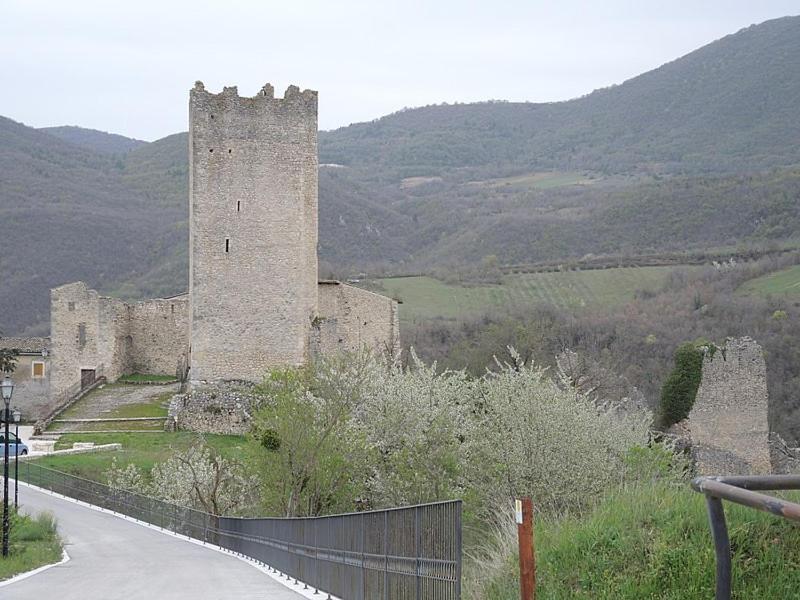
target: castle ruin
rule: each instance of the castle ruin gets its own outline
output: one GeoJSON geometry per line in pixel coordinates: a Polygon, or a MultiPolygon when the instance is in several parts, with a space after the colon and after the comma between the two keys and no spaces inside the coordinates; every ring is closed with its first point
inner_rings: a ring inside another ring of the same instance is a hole
{"type": "Polygon", "coordinates": [[[771,473],[771,468],[768,414],[768,396],[765,359],[761,346],[751,338],[728,339],[724,347],[706,353],[703,362],[701,383],[688,421],[697,473],[704,475],[757,475],[771,473]]]}
{"type": "Polygon", "coordinates": [[[79,281],[51,290],[51,397],[86,385],[100,375],[111,381],[128,372],[174,374],[179,365],[188,361],[192,383],[232,380],[259,382],[272,367],[304,365],[316,355],[367,348],[394,353],[399,349],[399,322],[397,301],[336,281],[318,281],[317,234],[318,219],[317,92],[289,86],[283,98],[275,98],[272,85],[265,85],[256,97],[239,97],[236,87],[227,87],[219,94],[209,93],[199,81],[191,91],[189,104],[190,210],[190,274],[188,295],[130,303],[102,296],[79,281]]]}

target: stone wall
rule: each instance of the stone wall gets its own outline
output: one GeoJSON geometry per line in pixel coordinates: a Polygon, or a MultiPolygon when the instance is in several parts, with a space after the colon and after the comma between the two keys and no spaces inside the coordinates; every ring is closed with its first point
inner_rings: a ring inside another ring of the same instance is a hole
{"type": "Polygon", "coordinates": [[[246,382],[223,382],[212,384],[194,385],[190,393],[175,395],[170,403],[166,428],[170,430],[179,430],[230,435],[244,435],[249,431],[251,416],[255,401],[251,393],[253,384],[246,382]]]}
{"type": "Polygon", "coordinates": [[[219,94],[208,93],[200,81],[190,93],[190,245],[191,381],[210,381],[235,378],[259,381],[270,368],[281,365],[298,365],[308,361],[310,326],[317,309],[317,92],[290,86],[282,98],[275,98],[272,86],[267,84],[255,98],[239,97],[236,87],[227,87],[219,94]]]}
{"type": "Polygon", "coordinates": [[[328,354],[340,351],[351,351],[365,347],[373,350],[395,354],[400,348],[398,302],[390,298],[335,281],[328,281],[319,283],[319,316],[315,323],[312,337],[314,353],[328,354]]]}
{"type": "Polygon", "coordinates": [[[768,398],[765,361],[761,345],[747,337],[727,340],[726,345],[712,353],[708,351],[703,363],[701,384],[689,420],[693,451],[698,473],[705,475],[766,474],[771,473],[768,416],[768,398]]]}
{"type": "Polygon", "coordinates": [[[175,375],[180,360],[185,360],[189,344],[189,319],[188,296],[183,295],[173,298],[148,300],[132,304],[130,308],[130,335],[132,339],[130,361],[133,372],[169,375],[175,375]]]}
{"type": "Polygon", "coordinates": [[[188,353],[188,301],[186,297],[151,300],[130,304],[118,299],[101,296],[81,281],[51,289],[51,364],[50,393],[51,399],[80,389],[82,369],[92,370],[112,382],[125,373],[137,372],[174,375],[180,359],[188,353]]]}
{"type": "Polygon", "coordinates": [[[16,361],[15,369],[10,375],[15,387],[12,398],[11,406],[20,410],[22,415],[22,419],[26,421],[35,421],[39,416],[47,411],[49,404],[50,374],[51,369],[49,352],[50,348],[50,338],[0,338],[0,348],[13,349],[20,351],[16,361]]]}

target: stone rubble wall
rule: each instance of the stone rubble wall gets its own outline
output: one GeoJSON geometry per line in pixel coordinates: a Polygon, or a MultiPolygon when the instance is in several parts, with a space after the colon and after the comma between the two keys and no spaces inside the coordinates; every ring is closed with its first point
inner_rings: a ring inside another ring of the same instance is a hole
{"type": "Polygon", "coordinates": [[[190,392],[173,396],[168,409],[168,418],[164,428],[171,431],[182,430],[205,433],[232,435],[244,435],[249,431],[252,412],[256,404],[256,400],[252,394],[253,383],[247,382],[194,383],[190,392]]]}
{"type": "Polygon", "coordinates": [[[766,367],[763,351],[760,345],[751,338],[728,339],[725,346],[707,354],[703,362],[701,384],[689,418],[689,425],[697,473],[703,475],[748,475],[769,474],[771,470],[766,367]]]}

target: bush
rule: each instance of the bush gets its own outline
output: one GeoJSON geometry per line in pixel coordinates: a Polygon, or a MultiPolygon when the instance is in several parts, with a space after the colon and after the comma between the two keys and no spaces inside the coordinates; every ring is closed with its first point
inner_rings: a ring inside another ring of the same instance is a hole
{"type": "Polygon", "coordinates": [[[699,386],[701,382],[704,351],[695,343],[687,342],[679,346],[674,355],[675,366],[665,382],[662,391],[657,422],[660,427],[666,428],[688,417],[694,403],[699,386]]]}
{"type": "Polygon", "coordinates": [[[418,503],[462,497],[466,500],[466,518],[473,524],[487,524],[499,508],[518,495],[533,495],[540,509],[555,512],[582,508],[601,492],[627,478],[626,454],[647,442],[651,414],[599,410],[591,398],[553,380],[545,369],[525,364],[512,349],[513,361],[480,378],[472,378],[462,371],[438,371],[435,365],[424,365],[412,352],[408,367],[363,355],[328,358],[309,368],[275,371],[259,389],[265,398],[254,420],[249,453],[262,478],[264,507],[274,514],[297,516],[418,503]]]}

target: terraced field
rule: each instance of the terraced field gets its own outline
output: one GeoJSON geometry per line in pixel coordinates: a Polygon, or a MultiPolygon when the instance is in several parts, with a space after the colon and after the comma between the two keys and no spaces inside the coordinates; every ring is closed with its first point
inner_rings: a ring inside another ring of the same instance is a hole
{"type": "Polygon", "coordinates": [[[737,290],[738,293],[747,294],[776,295],[784,295],[800,299],[800,264],[795,266],[768,274],[746,282],[737,290]]]}
{"type": "Polygon", "coordinates": [[[596,270],[507,275],[502,285],[473,286],[450,285],[430,277],[414,277],[392,278],[377,280],[387,294],[402,300],[401,319],[406,323],[437,318],[455,318],[478,314],[497,308],[517,308],[546,303],[565,308],[576,309],[588,306],[601,306],[616,307],[633,298],[637,290],[658,288],[674,267],[641,267],[596,270]]]}

